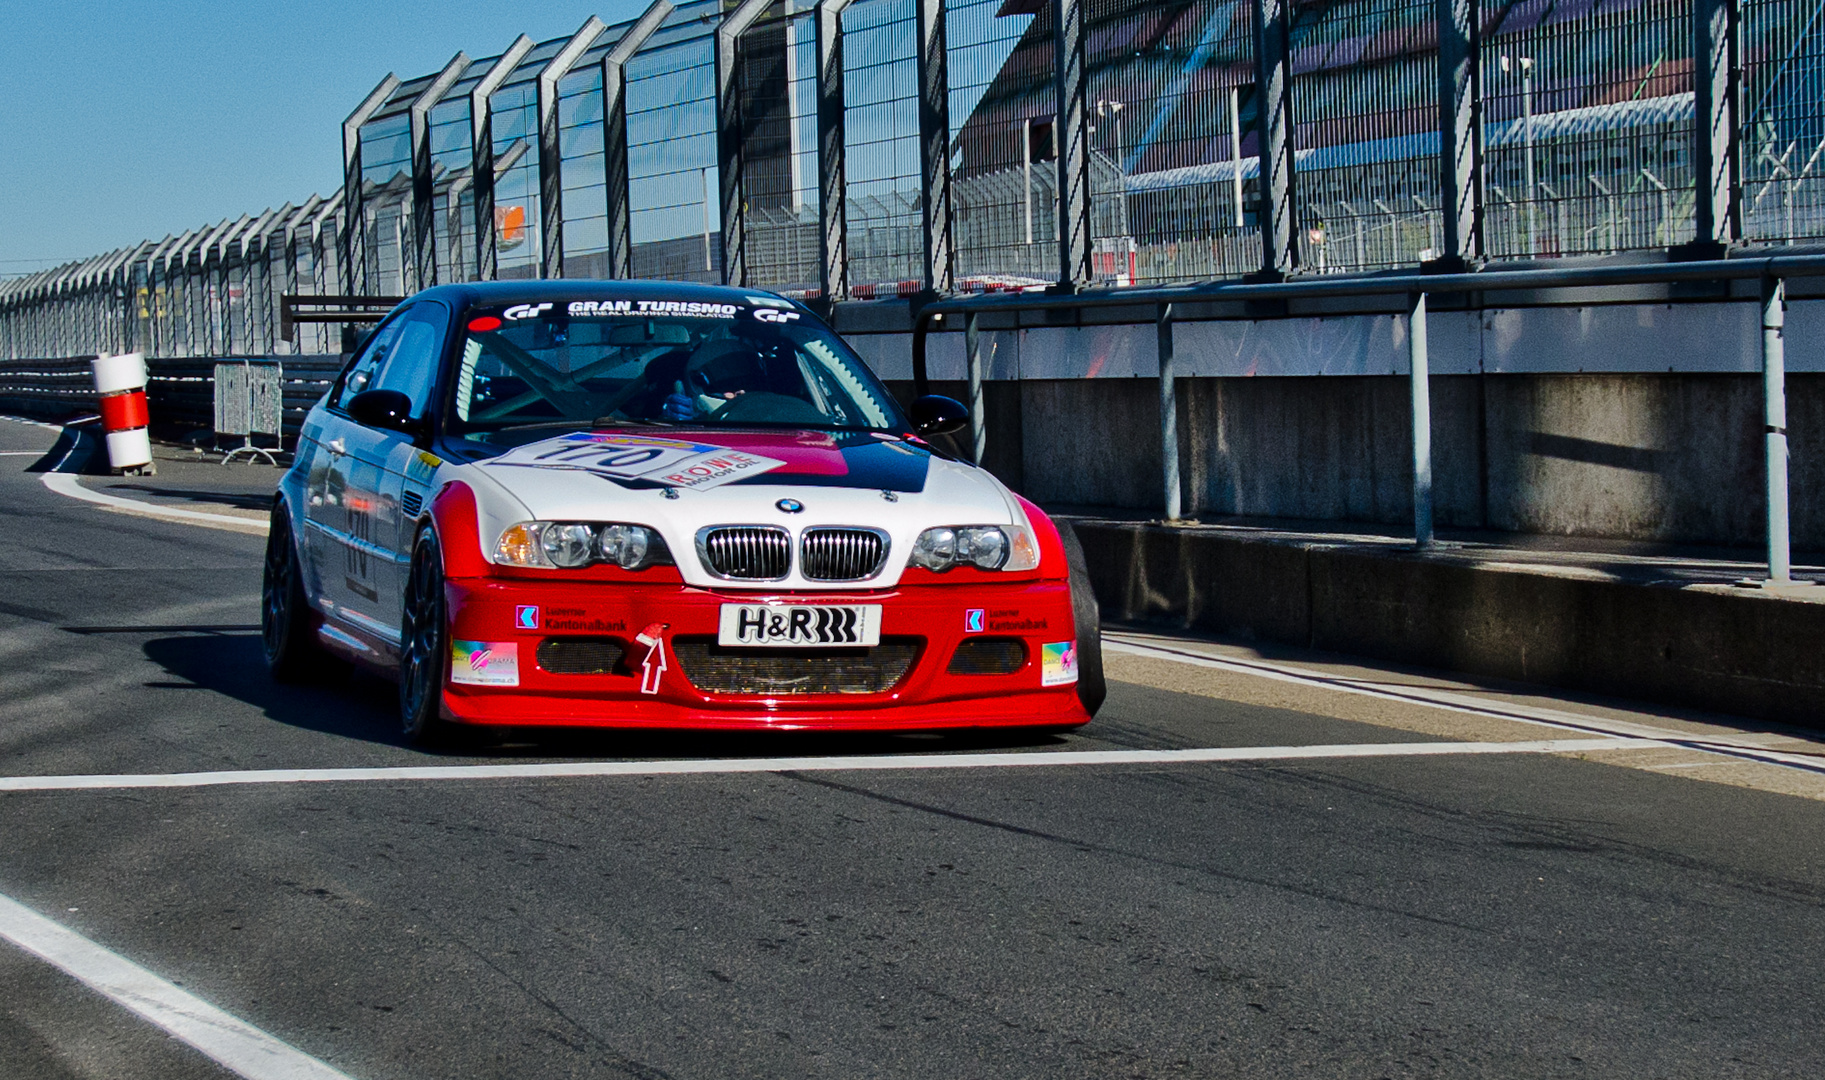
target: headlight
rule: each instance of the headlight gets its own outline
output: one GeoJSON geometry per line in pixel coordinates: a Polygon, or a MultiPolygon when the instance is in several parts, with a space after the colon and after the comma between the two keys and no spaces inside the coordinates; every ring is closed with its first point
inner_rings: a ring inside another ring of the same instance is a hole
{"type": "Polygon", "coordinates": [[[601,527],[597,543],[600,557],[605,561],[614,563],[626,569],[635,569],[644,563],[655,538],[653,533],[645,527],[637,525],[612,524],[601,527]]]}
{"type": "Polygon", "coordinates": [[[554,523],[546,526],[542,531],[540,547],[547,559],[558,567],[573,568],[586,565],[593,560],[596,536],[593,528],[587,524],[575,523],[554,523]]]}
{"type": "Polygon", "coordinates": [[[497,543],[496,561],[508,565],[544,568],[578,568],[597,562],[609,562],[631,571],[670,561],[667,549],[659,535],[645,526],[620,523],[598,524],[593,523],[532,521],[518,523],[503,531],[497,543]]]}
{"type": "Polygon", "coordinates": [[[1030,570],[1038,565],[1037,548],[1028,530],[1020,526],[979,526],[942,526],[924,530],[914,542],[909,565],[942,572],[958,565],[971,565],[987,570],[1030,570]]]}

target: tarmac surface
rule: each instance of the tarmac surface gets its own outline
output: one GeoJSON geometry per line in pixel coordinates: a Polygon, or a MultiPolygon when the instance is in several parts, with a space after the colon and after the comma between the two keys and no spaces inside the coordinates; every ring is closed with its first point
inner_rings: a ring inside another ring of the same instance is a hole
{"type": "MultiPolygon", "coordinates": [[[[256,624],[262,539],[254,532],[116,512],[51,490],[34,471],[57,432],[2,420],[0,427],[0,895],[158,977],[159,985],[219,1009],[297,1055],[224,1064],[70,973],[84,961],[25,952],[0,906],[0,1077],[959,1077],[1817,1077],[1825,1064],[1825,759],[1813,734],[1283,651],[1134,631],[1111,635],[1109,702],[1093,725],[1063,738],[549,735],[429,754],[401,744],[389,682],[359,674],[304,689],[275,687],[261,668],[256,624]],[[1266,760],[1080,760],[1045,755],[1271,748],[1266,760]],[[236,773],[233,784],[84,788],[67,779],[207,772],[236,773]],[[453,770],[540,764],[574,771],[591,762],[649,762],[621,775],[489,776],[453,770]],[[1606,743],[1577,753],[1475,751],[1548,738],[1606,743]],[[295,770],[429,766],[453,775],[388,772],[309,780],[295,770]],[[831,754],[862,759],[850,768],[773,762],[831,754]],[[954,754],[957,767],[895,767],[929,754],[954,754]]],[[[160,481],[215,505],[257,499],[264,465],[180,478],[161,462],[160,481]]],[[[133,478],[83,477],[85,489],[177,504],[184,498],[121,487],[133,478]]]]}

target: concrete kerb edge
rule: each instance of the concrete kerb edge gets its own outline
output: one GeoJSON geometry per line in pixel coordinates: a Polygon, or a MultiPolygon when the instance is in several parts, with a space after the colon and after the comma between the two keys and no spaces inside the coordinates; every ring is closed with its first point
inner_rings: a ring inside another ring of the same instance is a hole
{"type": "Polygon", "coordinates": [[[47,489],[61,496],[92,504],[114,512],[190,525],[261,536],[267,535],[270,527],[263,521],[157,505],[141,501],[89,490],[81,485],[79,475],[99,449],[100,444],[93,433],[75,425],[66,425],[61,430],[70,441],[70,447],[59,461],[42,473],[41,480],[47,489]]]}
{"type": "Polygon", "coordinates": [[[1478,566],[1444,556],[1361,544],[1309,542],[1140,523],[1074,520],[1106,618],[1209,632],[1487,676],[1816,727],[1825,726],[1825,660],[1825,604],[1776,601],[1755,593],[1601,580],[1510,565],[1478,566]]]}

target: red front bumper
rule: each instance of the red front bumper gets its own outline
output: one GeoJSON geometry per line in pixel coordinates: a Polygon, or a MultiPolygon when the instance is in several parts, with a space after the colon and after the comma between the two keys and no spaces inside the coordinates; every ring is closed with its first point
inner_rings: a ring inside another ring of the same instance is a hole
{"type": "Polygon", "coordinates": [[[1065,581],[1032,580],[1010,583],[903,584],[895,589],[841,593],[771,593],[711,590],[678,584],[532,580],[466,579],[447,583],[452,641],[489,647],[498,672],[506,644],[517,654],[517,685],[446,685],[445,718],[467,724],[702,729],[922,730],[1006,726],[1066,727],[1089,722],[1073,684],[1042,687],[1042,646],[1074,639],[1069,587],[1065,581]],[[917,655],[906,673],[884,692],[757,695],[703,692],[693,683],[673,639],[714,640],[724,602],[756,603],[771,599],[807,602],[882,604],[882,639],[918,639],[917,655]],[[627,659],[605,674],[555,674],[540,667],[538,646],[544,638],[611,637],[628,644],[627,659]],[[969,637],[1020,638],[1026,645],[1026,664],[1009,675],[963,675],[946,671],[958,646],[969,637]],[[667,624],[665,668],[654,693],[642,693],[642,660],[647,652],[633,637],[654,622],[667,624]],[[981,631],[968,631],[971,609],[981,610],[981,631]]]}

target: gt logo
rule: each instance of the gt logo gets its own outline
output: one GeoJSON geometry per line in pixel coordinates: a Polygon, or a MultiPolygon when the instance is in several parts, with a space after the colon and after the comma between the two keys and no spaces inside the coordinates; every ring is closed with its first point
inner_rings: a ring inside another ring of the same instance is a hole
{"type": "Polygon", "coordinates": [[[769,309],[762,309],[754,310],[754,316],[757,321],[780,324],[795,321],[800,317],[798,312],[769,309]]]}
{"type": "Polygon", "coordinates": [[[534,305],[530,304],[515,305],[506,309],[502,314],[506,320],[520,320],[534,318],[554,307],[552,303],[547,302],[534,305]]]}
{"type": "Polygon", "coordinates": [[[978,633],[984,630],[985,609],[966,609],[965,618],[965,633],[978,633]]]}

